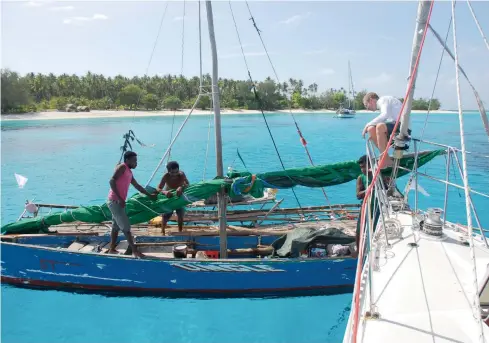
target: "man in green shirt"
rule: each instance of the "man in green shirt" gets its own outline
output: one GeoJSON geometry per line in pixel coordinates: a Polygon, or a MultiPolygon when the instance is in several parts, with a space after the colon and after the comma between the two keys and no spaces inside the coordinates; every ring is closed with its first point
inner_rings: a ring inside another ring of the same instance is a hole
{"type": "MultiPolygon", "coordinates": [[[[373,177],[368,160],[366,155],[363,155],[357,162],[359,165],[362,172],[358,177],[356,183],[356,196],[358,200],[362,200],[362,205],[365,198],[365,194],[367,189],[371,182],[373,177]],[[367,182],[367,174],[368,176],[368,185],[367,182]]],[[[357,249],[357,253],[359,250],[359,241],[361,226],[361,214],[359,214],[357,225],[356,235],[357,249]]],[[[374,232],[379,218],[380,212],[379,208],[377,204],[373,221],[374,232]]],[[[372,214],[374,210],[375,198],[375,190],[373,190],[371,194],[371,201],[370,205],[371,209],[372,214]]],[[[387,180],[384,177],[384,186],[387,180]]]]}

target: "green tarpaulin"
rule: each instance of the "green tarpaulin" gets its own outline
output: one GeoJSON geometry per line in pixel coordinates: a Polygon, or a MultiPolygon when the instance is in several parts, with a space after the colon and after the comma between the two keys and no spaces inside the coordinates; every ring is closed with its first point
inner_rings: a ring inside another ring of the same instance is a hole
{"type": "MultiPolygon", "coordinates": [[[[356,161],[349,161],[340,163],[304,168],[289,169],[285,171],[257,174],[255,178],[249,172],[241,173],[235,172],[228,174],[229,179],[217,179],[196,183],[189,186],[181,197],[168,198],[160,194],[155,201],[142,194],[137,194],[129,198],[126,203],[126,211],[130,219],[131,224],[137,224],[146,222],[162,213],[168,212],[185,206],[193,202],[206,199],[216,194],[223,186],[231,197],[241,194],[249,194],[256,198],[262,197],[264,188],[289,188],[299,185],[307,187],[324,187],[336,185],[348,182],[357,178],[361,171],[356,161]]],[[[50,226],[78,221],[92,223],[98,223],[111,220],[111,214],[106,203],[99,206],[83,206],[75,209],[19,221],[5,225],[1,229],[2,234],[46,232],[50,226]]],[[[423,153],[418,156],[418,165],[422,166],[437,156],[444,153],[443,149],[423,153]]],[[[414,163],[414,156],[407,156],[401,160],[400,165],[412,170],[414,163]]],[[[390,175],[391,171],[390,167],[382,172],[386,175],[390,175]]],[[[406,175],[407,171],[399,170],[398,176],[406,175]]]]}

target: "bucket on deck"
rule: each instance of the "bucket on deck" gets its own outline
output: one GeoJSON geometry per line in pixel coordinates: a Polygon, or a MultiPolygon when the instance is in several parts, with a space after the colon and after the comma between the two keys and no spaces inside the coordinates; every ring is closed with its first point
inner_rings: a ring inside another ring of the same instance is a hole
{"type": "Polygon", "coordinates": [[[177,244],[173,246],[173,256],[176,258],[186,258],[187,256],[187,252],[188,248],[186,244],[177,244]]]}
{"type": "Polygon", "coordinates": [[[219,257],[219,251],[211,250],[209,251],[205,251],[205,255],[206,254],[208,258],[213,259],[218,259],[219,257]]]}

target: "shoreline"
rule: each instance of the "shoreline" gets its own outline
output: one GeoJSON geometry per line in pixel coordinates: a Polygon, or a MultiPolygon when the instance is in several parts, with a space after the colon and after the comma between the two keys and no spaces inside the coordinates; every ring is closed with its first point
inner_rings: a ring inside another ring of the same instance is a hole
{"type": "MultiPolygon", "coordinates": [[[[74,119],[107,118],[120,118],[145,117],[162,117],[175,115],[180,116],[188,115],[190,109],[184,109],[175,112],[171,111],[136,111],[94,110],[90,112],[72,112],[50,111],[20,114],[9,114],[1,115],[1,121],[30,120],[51,120],[74,119]]],[[[257,110],[235,110],[223,109],[220,114],[224,116],[239,115],[254,115],[262,113],[257,110]]],[[[330,110],[308,110],[294,109],[290,111],[294,114],[322,114],[335,115],[337,112],[330,110]]],[[[430,111],[431,114],[457,114],[457,111],[443,110],[430,111]]],[[[265,111],[266,114],[289,114],[290,110],[278,110],[276,111],[265,111]]],[[[212,112],[208,110],[194,110],[193,115],[208,115],[212,112]]],[[[356,111],[357,115],[379,113],[365,110],[356,111]]],[[[415,114],[419,113],[424,114],[428,111],[414,110],[410,113],[415,114]]]]}

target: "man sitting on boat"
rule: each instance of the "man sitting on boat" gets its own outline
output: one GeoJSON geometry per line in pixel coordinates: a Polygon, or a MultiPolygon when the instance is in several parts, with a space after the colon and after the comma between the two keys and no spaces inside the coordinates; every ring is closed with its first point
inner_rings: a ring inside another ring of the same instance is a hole
{"type": "MultiPolygon", "coordinates": [[[[177,196],[181,196],[184,190],[190,184],[184,172],[179,170],[179,165],[177,161],[172,161],[167,163],[167,173],[164,174],[157,188],[157,192],[160,192],[170,198],[173,196],[172,191],[175,191],[177,196]]],[[[183,229],[183,223],[185,207],[175,210],[178,220],[178,227],[180,233],[183,229]]],[[[162,214],[162,232],[164,236],[168,220],[172,217],[173,211],[166,213],[162,214]]]]}
{"type": "Polygon", "coordinates": [[[156,199],[156,194],[151,194],[136,181],[131,170],[137,168],[137,154],[132,151],[126,151],[124,154],[124,163],[117,165],[114,173],[109,182],[110,186],[110,190],[108,196],[108,206],[112,214],[112,225],[110,246],[108,253],[118,253],[115,249],[118,233],[121,230],[125,236],[134,256],[141,258],[145,256],[139,252],[134,242],[130,231],[131,227],[130,222],[125,210],[126,200],[130,183],[140,192],[151,197],[152,199],[156,199]]]}
{"type": "MultiPolygon", "coordinates": [[[[364,96],[363,101],[364,106],[369,110],[373,111],[380,110],[380,114],[368,123],[367,123],[362,132],[363,138],[368,131],[370,138],[377,147],[381,153],[384,153],[387,149],[388,140],[394,129],[395,123],[400,112],[402,105],[400,100],[392,96],[385,96],[379,97],[375,92],[369,92],[364,96]]],[[[393,165],[393,159],[387,156],[382,169],[393,165]]],[[[398,125],[397,134],[400,127],[398,125]]]]}

